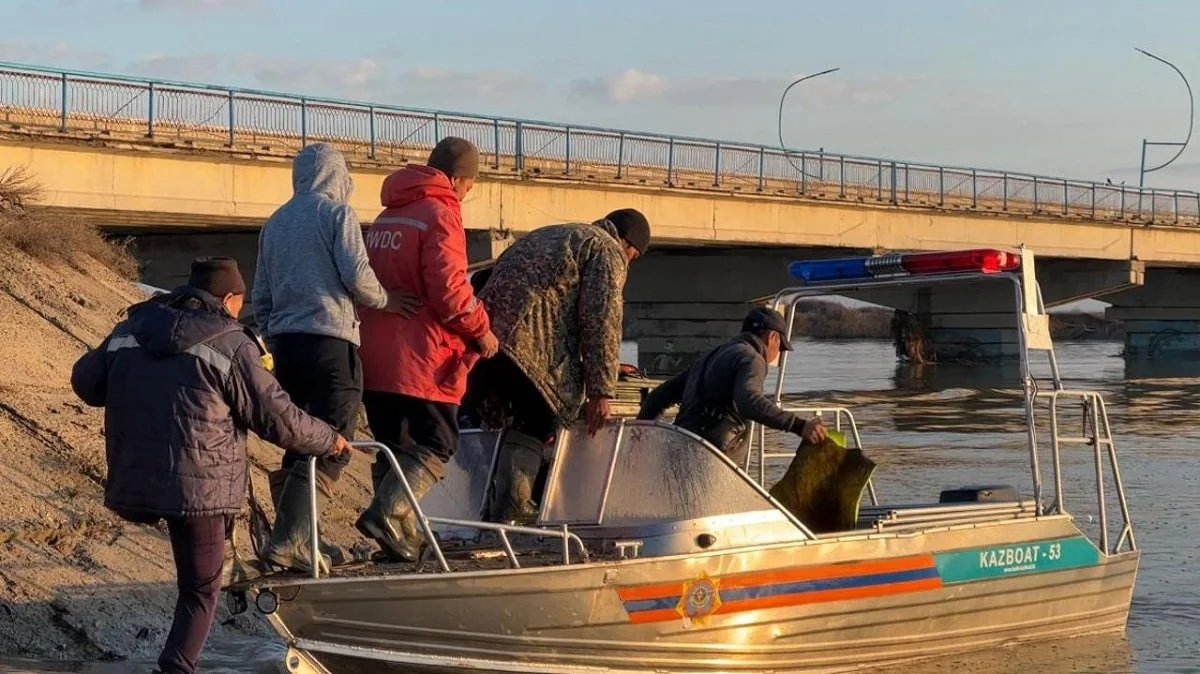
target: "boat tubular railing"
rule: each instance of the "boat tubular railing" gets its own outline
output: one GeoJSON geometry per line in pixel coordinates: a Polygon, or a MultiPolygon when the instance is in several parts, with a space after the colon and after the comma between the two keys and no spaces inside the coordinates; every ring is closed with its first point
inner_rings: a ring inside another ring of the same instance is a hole
{"type": "MultiPolygon", "coordinates": [[[[349,443],[357,450],[369,455],[382,453],[396,476],[411,507],[429,550],[437,560],[441,573],[452,571],[433,528],[437,524],[495,532],[501,542],[507,561],[512,568],[521,568],[508,536],[512,534],[545,538],[556,537],[562,540],[562,564],[567,565],[572,564],[571,547],[573,543],[577,547],[581,560],[588,561],[589,555],[583,541],[564,524],[554,529],[467,520],[425,515],[402,470],[393,451],[383,443],[371,441],[349,443]]],[[[321,555],[319,548],[319,509],[317,492],[316,457],[309,457],[309,479],[311,519],[311,574],[314,579],[320,579],[321,555]]]]}
{"type": "Polygon", "coordinates": [[[1091,446],[1094,456],[1100,543],[1101,550],[1108,554],[1116,554],[1137,548],[1128,503],[1120,470],[1106,406],[1101,395],[1093,391],[1061,389],[1042,393],[1041,397],[1049,400],[1052,447],[1052,460],[1056,499],[1049,509],[1060,514],[1069,514],[1065,502],[1061,453],[1063,445],[1076,445],[1091,446]],[[1107,458],[1123,524],[1116,543],[1110,547],[1106,487],[1103,467],[1107,458]],[[1058,418],[1058,408],[1063,400],[1081,402],[1083,410],[1083,426],[1081,436],[1063,436],[1058,418]]]}
{"type": "MultiPolygon", "coordinates": [[[[1098,392],[1065,389],[1049,335],[1031,345],[1032,319],[1045,316],[1046,310],[1040,287],[1035,279],[1033,253],[1021,246],[1021,266],[1018,270],[986,273],[980,271],[827,281],[781,289],[772,299],[771,306],[784,309],[788,341],[792,337],[798,302],[802,300],[841,295],[877,287],[922,286],[990,280],[1011,283],[1014,291],[1023,397],[1036,516],[1069,515],[1064,504],[1061,446],[1074,444],[1092,446],[1100,529],[1097,545],[1106,556],[1138,549],[1104,399],[1098,392]],[[1048,506],[1043,506],[1042,474],[1035,416],[1037,401],[1047,399],[1049,403],[1051,454],[1054,476],[1055,500],[1048,506]],[[1065,400],[1082,401],[1084,430],[1081,436],[1063,436],[1058,416],[1060,403],[1065,400]],[[1108,504],[1106,499],[1105,464],[1106,457],[1118,503],[1121,528],[1114,545],[1110,545],[1108,504]],[[1042,391],[1031,370],[1029,351],[1043,351],[1047,356],[1052,383],[1051,391],[1042,391]]],[[[774,399],[779,404],[782,400],[789,351],[780,354],[774,399]]],[[[764,459],[791,455],[766,452],[764,436],[759,433],[760,480],[765,476],[764,459]]],[[[856,443],[861,448],[853,418],[846,409],[856,443]]],[[[835,411],[832,407],[814,408],[809,410],[835,411]]],[[[874,504],[874,488],[870,485],[874,504]]]]}

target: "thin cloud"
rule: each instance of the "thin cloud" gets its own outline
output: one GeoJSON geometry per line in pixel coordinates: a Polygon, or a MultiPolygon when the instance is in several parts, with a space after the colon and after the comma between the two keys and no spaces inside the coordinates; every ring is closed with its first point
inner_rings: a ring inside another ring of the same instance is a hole
{"type": "MultiPolygon", "coordinates": [[[[776,101],[790,80],[781,78],[712,78],[670,82],[659,76],[635,69],[630,69],[614,76],[577,80],[571,84],[571,92],[575,97],[614,104],[657,101],[672,105],[761,107],[765,103],[776,101]]],[[[792,95],[813,104],[867,106],[888,102],[914,90],[925,78],[906,76],[888,76],[870,79],[848,80],[830,77],[806,83],[792,95]]]]}
{"type": "Polygon", "coordinates": [[[272,58],[248,54],[229,56],[211,54],[195,56],[149,56],[129,65],[132,70],[146,76],[218,83],[238,79],[251,86],[283,92],[305,93],[317,96],[400,103],[448,96],[497,100],[517,99],[537,84],[536,77],[502,71],[458,72],[430,67],[397,69],[392,58],[381,54],[348,61],[272,58]]]}
{"type": "Polygon", "coordinates": [[[0,60],[26,63],[38,65],[50,65],[64,67],[73,67],[94,70],[102,70],[111,66],[111,56],[103,51],[79,49],[65,42],[59,42],[50,44],[26,42],[0,42],[0,60]]]}
{"type": "Polygon", "coordinates": [[[261,0],[138,0],[138,8],[145,10],[176,9],[203,10],[212,10],[242,7],[252,7],[261,4],[261,0]]]}
{"type": "Polygon", "coordinates": [[[634,68],[630,68],[618,74],[576,81],[572,83],[572,92],[580,98],[601,100],[618,103],[639,101],[659,98],[668,91],[668,83],[662,77],[634,68]]]}

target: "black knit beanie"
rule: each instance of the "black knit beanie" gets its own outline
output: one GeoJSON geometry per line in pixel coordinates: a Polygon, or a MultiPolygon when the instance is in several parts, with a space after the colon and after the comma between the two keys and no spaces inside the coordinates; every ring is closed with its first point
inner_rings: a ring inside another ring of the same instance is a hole
{"type": "Polygon", "coordinates": [[[188,282],[189,286],[206,292],[218,299],[230,294],[237,295],[245,295],[246,287],[238,266],[236,260],[226,257],[205,257],[198,258],[192,262],[190,276],[188,282]]]}
{"type": "Polygon", "coordinates": [[[478,177],[480,157],[477,148],[469,141],[456,137],[447,137],[439,141],[433,149],[427,162],[428,166],[439,170],[451,178],[473,178],[478,177]]]}
{"type": "Polygon", "coordinates": [[[650,243],[651,235],[649,222],[643,214],[635,209],[627,208],[611,212],[605,218],[615,226],[621,238],[636,249],[640,255],[646,253],[650,243]]]}

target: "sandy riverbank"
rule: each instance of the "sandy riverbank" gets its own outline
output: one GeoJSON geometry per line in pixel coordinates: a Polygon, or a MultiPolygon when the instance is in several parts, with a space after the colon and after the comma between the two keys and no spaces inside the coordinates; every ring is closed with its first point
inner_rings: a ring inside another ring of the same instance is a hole
{"type": "MultiPolygon", "coordinates": [[[[74,359],[103,339],[128,305],[142,298],[138,290],[116,270],[111,258],[102,263],[90,254],[55,254],[21,242],[21,250],[2,231],[11,219],[0,222],[0,447],[2,451],[0,481],[0,547],[0,656],[46,659],[153,659],[165,636],[174,600],[174,574],[165,529],[130,525],[111,515],[101,504],[105,472],[102,410],[85,407],[74,397],[68,382],[74,359]]],[[[327,514],[331,536],[343,543],[351,542],[349,523],[357,506],[367,503],[369,483],[368,461],[360,459],[342,482],[339,495],[327,514]]],[[[253,439],[250,447],[256,491],[267,494],[266,471],[278,465],[280,450],[253,439]]],[[[248,614],[233,619],[222,609],[213,638],[232,632],[267,635],[265,624],[248,614]]],[[[79,236],[97,236],[88,229],[79,236]]],[[[70,240],[60,244],[70,251],[70,240]]]]}

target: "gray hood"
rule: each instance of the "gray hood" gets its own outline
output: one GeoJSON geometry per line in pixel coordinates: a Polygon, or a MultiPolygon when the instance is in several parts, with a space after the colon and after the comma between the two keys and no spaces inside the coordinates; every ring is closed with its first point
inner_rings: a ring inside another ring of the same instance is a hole
{"type": "Polygon", "coordinates": [[[295,195],[312,194],[320,195],[342,204],[347,204],[353,189],[353,185],[348,167],[342,154],[331,145],[324,143],[317,143],[304,147],[294,159],[292,175],[295,195]]]}

